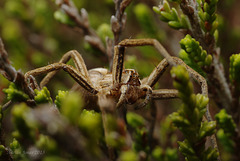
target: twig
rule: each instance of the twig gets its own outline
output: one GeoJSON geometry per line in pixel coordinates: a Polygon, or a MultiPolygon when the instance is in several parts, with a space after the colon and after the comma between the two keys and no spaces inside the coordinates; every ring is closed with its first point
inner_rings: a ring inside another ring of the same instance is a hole
{"type": "Polygon", "coordinates": [[[12,82],[16,83],[18,86],[22,88],[25,93],[29,95],[30,98],[32,98],[34,97],[34,93],[32,89],[28,86],[27,81],[26,83],[23,75],[21,71],[16,71],[16,69],[11,65],[9,60],[8,59],[8,55],[5,49],[1,37],[0,39],[0,73],[7,79],[12,82]]]}
{"type": "Polygon", "coordinates": [[[106,50],[103,43],[100,38],[90,26],[89,24],[88,15],[87,11],[85,9],[81,9],[81,16],[78,11],[78,10],[72,1],[73,0],[56,0],[56,4],[75,22],[78,28],[82,30],[85,36],[85,39],[89,44],[103,53],[107,56],[106,51],[106,50]]]}
{"type": "MultiPolygon", "coordinates": [[[[8,149],[4,147],[4,150],[2,150],[2,154],[0,156],[0,160],[11,161],[13,161],[13,159],[8,149]]],[[[1,110],[0,108],[0,114],[2,115],[0,119],[0,145],[5,145],[5,142],[3,138],[3,129],[2,125],[3,113],[3,109],[5,107],[0,107],[1,108],[2,108],[1,110]]]]}
{"type": "Polygon", "coordinates": [[[239,125],[238,128],[240,127],[240,124],[239,124],[238,124],[240,120],[239,121],[240,109],[239,109],[235,107],[239,107],[239,99],[240,95],[238,87],[238,84],[235,80],[232,84],[231,88],[232,90],[232,94],[233,98],[231,110],[233,118],[235,122],[235,124],[236,122],[238,126],[239,125]]]}
{"type": "Polygon", "coordinates": [[[4,148],[4,151],[3,149],[2,153],[0,157],[0,160],[5,161],[14,161],[8,148],[4,148]]]}
{"type": "Polygon", "coordinates": [[[187,15],[190,21],[192,28],[192,36],[198,41],[199,41],[204,50],[205,50],[210,54],[212,54],[213,58],[213,62],[210,68],[206,70],[206,71],[208,75],[210,85],[213,86],[217,93],[217,97],[213,97],[218,104],[220,108],[225,108],[228,110],[230,109],[232,100],[232,96],[231,93],[230,88],[224,75],[224,70],[221,63],[219,61],[219,54],[216,49],[215,44],[215,40],[213,36],[208,33],[208,32],[204,34],[201,28],[198,13],[197,6],[197,2],[192,0],[182,0],[180,4],[183,13],[187,15]]]}
{"type": "Polygon", "coordinates": [[[108,41],[108,51],[111,51],[110,58],[110,69],[112,69],[112,65],[114,50],[114,46],[119,44],[117,43],[119,43],[121,39],[120,38],[122,32],[126,24],[126,19],[127,19],[125,11],[126,7],[130,4],[132,0],[114,0],[115,6],[115,15],[112,15],[111,20],[112,31],[114,36],[114,38],[113,42],[108,41]],[[113,44],[112,45],[112,46],[109,45],[113,44]]]}
{"type": "Polygon", "coordinates": [[[17,72],[14,67],[12,67],[9,60],[8,59],[8,55],[5,49],[1,38],[0,39],[0,71],[3,76],[10,81],[13,82],[16,80],[17,76],[17,72]]]}
{"type": "Polygon", "coordinates": [[[88,152],[86,146],[87,144],[85,140],[86,140],[79,130],[75,127],[71,126],[67,121],[58,114],[58,112],[55,107],[48,108],[50,107],[45,105],[44,106],[36,108],[37,109],[32,109],[30,113],[31,114],[33,119],[37,122],[40,127],[45,133],[53,138],[57,142],[60,147],[71,154],[77,158],[80,158],[86,161],[98,160],[103,161],[108,160],[104,154],[100,154],[101,158],[96,158],[88,152]],[[48,128],[50,127],[55,127],[53,128],[48,128]]]}
{"type": "Polygon", "coordinates": [[[120,36],[126,24],[126,14],[124,12],[126,8],[131,2],[133,0],[114,0],[116,13],[111,18],[112,32],[113,30],[114,36],[114,44],[117,45],[120,41],[120,36]]]}
{"type": "Polygon", "coordinates": [[[2,106],[2,111],[3,111],[7,110],[9,106],[11,106],[13,102],[11,100],[9,101],[2,106]]]}
{"type": "MultiPolygon", "coordinates": [[[[218,96],[214,98],[216,102],[220,102],[222,103],[218,105],[222,108],[224,107],[229,110],[231,106],[232,98],[229,85],[228,84],[224,75],[224,71],[222,67],[222,63],[221,65],[218,58],[219,55],[216,50],[214,37],[207,32],[204,36],[204,34],[201,28],[198,13],[197,6],[197,2],[192,0],[182,0],[180,4],[181,10],[182,8],[183,13],[187,15],[190,21],[192,28],[192,34],[195,39],[200,42],[201,46],[210,54],[212,54],[213,58],[213,62],[210,68],[209,67],[210,71],[206,71],[208,75],[209,81],[210,81],[210,85],[215,87],[218,96]]],[[[219,151],[217,147],[216,139],[213,135],[211,140],[212,140],[215,149],[216,148],[218,152],[219,151]]],[[[221,160],[220,155],[217,160],[221,160]]]]}
{"type": "MultiPolygon", "coordinates": [[[[100,95],[100,97],[98,99],[98,104],[99,104],[102,116],[103,125],[105,138],[106,139],[110,136],[108,136],[110,133],[110,128],[109,130],[107,123],[108,125],[108,114],[110,114],[112,116],[116,116],[116,113],[114,109],[115,105],[115,104],[112,99],[107,99],[107,98],[103,96],[105,95],[100,95]]],[[[116,160],[115,149],[111,146],[107,144],[108,152],[108,154],[111,161],[116,160]]]]}

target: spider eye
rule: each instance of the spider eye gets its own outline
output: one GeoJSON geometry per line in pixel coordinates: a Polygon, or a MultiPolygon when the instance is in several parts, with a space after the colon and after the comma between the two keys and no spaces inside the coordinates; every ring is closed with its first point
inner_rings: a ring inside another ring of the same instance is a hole
{"type": "Polygon", "coordinates": [[[145,88],[142,90],[145,92],[148,90],[145,88]]]}

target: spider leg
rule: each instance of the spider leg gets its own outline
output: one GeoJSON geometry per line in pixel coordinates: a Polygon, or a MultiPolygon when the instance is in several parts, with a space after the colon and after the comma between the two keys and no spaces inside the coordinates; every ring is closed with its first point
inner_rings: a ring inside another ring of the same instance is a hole
{"type": "MultiPolygon", "coordinates": [[[[79,54],[76,50],[72,50],[68,52],[63,55],[59,62],[59,63],[63,63],[65,64],[72,58],[75,65],[77,69],[81,74],[82,72],[82,76],[86,78],[88,81],[90,85],[91,83],[91,82],[89,78],[87,69],[84,61],[80,53],[79,54]]],[[[46,85],[55,74],[56,74],[58,70],[54,70],[56,71],[53,71],[47,74],[43,79],[40,84],[40,88],[41,88],[46,85]]]]}
{"type": "Polygon", "coordinates": [[[152,93],[152,99],[171,99],[178,98],[178,90],[172,89],[160,89],[156,90],[153,90],[152,93]]]}
{"type": "Polygon", "coordinates": [[[151,73],[147,79],[147,82],[144,84],[150,85],[148,86],[153,87],[157,82],[162,75],[165,71],[169,65],[169,63],[165,60],[167,59],[163,59],[154,69],[151,73]]]}
{"type": "MultiPolygon", "coordinates": [[[[172,60],[173,64],[179,65],[183,65],[191,76],[192,78],[196,80],[201,87],[201,90],[203,95],[208,96],[208,88],[207,83],[204,77],[202,76],[190,67],[183,62],[180,58],[176,57],[171,57],[171,62],[172,60]]],[[[168,67],[169,63],[167,60],[168,59],[163,59],[159,64],[153,71],[148,78],[146,84],[152,87],[152,86],[156,85],[155,84],[158,80],[162,74],[166,69],[168,67]]],[[[212,121],[212,119],[209,112],[207,112],[206,113],[206,114],[208,121],[212,121]]],[[[207,111],[208,111],[208,107],[209,108],[207,104],[207,111]]]]}
{"type": "Polygon", "coordinates": [[[80,85],[85,89],[91,93],[96,94],[98,91],[95,89],[93,87],[86,77],[75,68],[73,66],[62,63],[55,63],[47,66],[35,69],[30,71],[25,74],[25,80],[27,83],[30,77],[31,79],[31,76],[36,76],[38,75],[60,70],[61,69],[62,69],[66,72],[80,85]]]}
{"type": "Polygon", "coordinates": [[[162,56],[167,59],[168,63],[172,65],[176,65],[176,64],[173,60],[169,53],[167,51],[160,43],[160,42],[155,39],[126,39],[124,40],[123,40],[117,45],[121,47],[126,47],[143,46],[152,46],[160,53],[161,53],[162,56]]]}
{"type": "Polygon", "coordinates": [[[146,85],[141,85],[141,87],[140,88],[144,90],[142,91],[146,91],[146,95],[144,101],[139,104],[135,107],[135,109],[139,109],[147,105],[152,97],[152,88],[150,86],[146,85]]]}
{"type": "Polygon", "coordinates": [[[114,55],[112,69],[112,76],[113,84],[120,83],[121,81],[122,73],[123,69],[124,55],[125,47],[124,47],[117,45],[114,48],[114,55]]]}
{"type": "MultiPolygon", "coordinates": [[[[125,47],[142,46],[149,45],[155,47],[158,52],[164,57],[162,64],[164,66],[168,66],[163,64],[169,64],[173,66],[179,65],[183,65],[191,76],[192,76],[192,78],[196,80],[201,87],[201,93],[207,97],[208,97],[208,88],[206,79],[190,67],[183,62],[180,58],[175,57],[171,57],[169,53],[166,50],[157,40],[153,39],[125,39],[118,44],[120,50],[120,47],[125,47]]],[[[157,71],[151,73],[152,78],[150,79],[148,78],[147,84],[151,86],[153,86],[161,75],[162,74],[162,70],[159,69],[161,69],[160,67],[156,69],[153,69],[157,71]]],[[[206,116],[208,121],[212,121],[212,118],[209,111],[209,105],[207,105],[206,108],[206,116]]],[[[218,149],[217,147],[215,135],[212,138],[212,143],[214,147],[218,149]]],[[[153,94],[154,96],[154,92],[153,90],[153,94]]]]}
{"type": "Polygon", "coordinates": [[[126,102],[126,94],[128,89],[127,85],[122,85],[120,89],[121,93],[120,97],[117,104],[116,103],[116,108],[118,108],[126,102]]]}
{"type": "MultiPolygon", "coordinates": [[[[121,47],[125,47],[144,46],[152,46],[157,49],[158,52],[161,53],[164,58],[159,64],[153,71],[150,75],[148,79],[146,84],[152,87],[157,81],[160,77],[169,64],[174,66],[177,65],[182,65],[186,68],[188,72],[198,83],[201,87],[202,94],[206,96],[208,96],[208,88],[207,83],[204,77],[203,77],[198,73],[190,67],[183,62],[180,58],[170,56],[170,55],[162,45],[155,39],[125,39],[118,44],[118,53],[117,51],[114,53],[122,54],[124,53],[120,51],[121,47]]],[[[207,110],[206,114],[208,121],[212,121],[212,119],[209,112],[208,105],[207,106],[207,110]]]]}

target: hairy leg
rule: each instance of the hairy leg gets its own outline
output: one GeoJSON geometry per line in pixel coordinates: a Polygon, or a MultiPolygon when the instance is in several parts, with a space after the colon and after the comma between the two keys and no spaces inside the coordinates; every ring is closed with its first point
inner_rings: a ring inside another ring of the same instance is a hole
{"type": "MultiPolygon", "coordinates": [[[[152,46],[158,50],[159,52],[165,59],[162,60],[159,64],[153,71],[150,75],[148,79],[146,84],[152,87],[155,84],[169,64],[174,66],[177,65],[182,65],[186,68],[188,72],[198,83],[201,87],[202,93],[203,95],[208,96],[208,88],[207,83],[204,77],[203,77],[198,73],[190,67],[187,65],[180,59],[179,58],[170,56],[170,55],[162,45],[155,39],[125,39],[118,44],[118,51],[114,52],[120,55],[123,55],[124,53],[120,51],[121,47],[126,47],[145,46],[152,46]]],[[[209,112],[208,105],[207,106],[207,110],[206,114],[208,121],[213,121],[209,112]]],[[[122,57],[124,56],[120,56],[118,57],[122,57]]]]}
{"type": "Polygon", "coordinates": [[[93,88],[93,87],[86,77],[75,68],[73,66],[62,63],[55,63],[47,66],[35,69],[30,71],[25,74],[25,81],[28,82],[29,78],[32,76],[36,76],[42,74],[44,74],[62,69],[66,72],[80,85],[85,89],[90,92],[94,94],[96,94],[98,91],[93,88]]]}
{"type": "MultiPolygon", "coordinates": [[[[120,51],[121,47],[125,47],[144,46],[149,45],[155,47],[158,51],[165,59],[164,58],[162,63],[161,61],[157,69],[156,67],[153,72],[150,75],[148,79],[146,84],[152,86],[155,84],[162,74],[168,64],[172,65],[173,66],[179,65],[183,65],[187,70],[190,75],[196,80],[201,87],[202,94],[208,97],[208,89],[207,82],[204,77],[203,77],[198,73],[190,67],[187,65],[180,59],[176,57],[171,57],[169,53],[166,50],[157,40],[153,39],[126,39],[122,41],[118,44],[118,46],[119,52],[115,52],[120,54],[122,53],[120,51]]],[[[206,110],[207,108],[206,115],[208,121],[212,121],[212,119],[209,110],[209,105],[207,105],[206,110]]],[[[218,149],[217,147],[216,140],[215,136],[212,136],[212,142],[214,147],[218,149]]]]}
{"type": "Polygon", "coordinates": [[[114,56],[113,61],[112,72],[113,80],[113,84],[120,83],[121,83],[122,72],[123,70],[124,54],[125,48],[118,45],[114,47],[114,56]]]}
{"type": "Polygon", "coordinates": [[[156,90],[153,90],[152,95],[152,99],[171,99],[178,98],[178,90],[172,89],[160,89],[156,90]]]}
{"type": "Polygon", "coordinates": [[[140,86],[141,89],[146,92],[145,96],[146,94],[144,101],[139,104],[135,107],[135,109],[139,109],[147,105],[151,99],[152,97],[152,88],[148,85],[144,85],[144,84],[140,86]]]}
{"type": "MultiPolygon", "coordinates": [[[[91,84],[88,74],[88,72],[84,61],[80,53],[79,54],[76,50],[72,50],[64,54],[62,58],[60,59],[59,63],[65,63],[65,64],[72,58],[77,70],[81,73],[82,73],[82,76],[86,78],[89,83],[90,84],[91,84]]],[[[43,79],[40,84],[40,88],[41,88],[47,84],[50,80],[57,72],[59,70],[54,70],[56,71],[53,71],[47,74],[43,79]]]]}
{"type": "Polygon", "coordinates": [[[126,94],[128,89],[127,85],[122,85],[120,89],[121,93],[120,97],[117,104],[116,103],[116,108],[118,108],[123,105],[126,101],[126,94]]]}

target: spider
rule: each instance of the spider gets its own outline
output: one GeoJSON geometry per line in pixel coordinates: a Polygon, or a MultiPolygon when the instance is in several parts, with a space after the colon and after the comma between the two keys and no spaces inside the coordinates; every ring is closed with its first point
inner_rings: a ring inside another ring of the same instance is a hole
{"type": "Polygon", "coordinates": [[[58,63],[54,63],[40,68],[35,69],[30,71],[25,74],[25,80],[29,81],[31,77],[39,75],[48,73],[40,83],[40,88],[46,85],[53,76],[61,69],[68,73],[81,87],[85,89],[88,93],[98,97],[98,98],[104,95],[108,98],[114,99],[116,103],[116,108],[118,108],[124,104],[134,104],[136,108],[140,108],[146,106],[151,99],[166,99],[177,98],[178,91],[174,89],[153,89],[153,87],[157,82],[166,69],[170,65],[183,65],[194,79],[201,85],[202,94],[207,96],[208,92],[206,80],[198,73],[188,66],[179,58],[170,56],[163,46],[155,39],[125,39],[118,44],[114,48],[114,56],[113,61],[112,72],[108,71],[108,69],[102,68],[95,68],[88,71],[83,59],[81,55],[77,51],[73,50],[66,53],[64,55],[58,63]],[[124,69],[124,55],[126,47],[144,46],[148,45],[155,47],[159,53],[160,53],[165,57],[155,68],[148,77],[140,80],[138,73],[133,69],[124,69]],[[76,67],[66,64],[70,59],[72,58],[76,67]]]}

